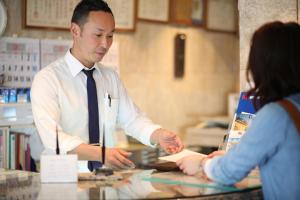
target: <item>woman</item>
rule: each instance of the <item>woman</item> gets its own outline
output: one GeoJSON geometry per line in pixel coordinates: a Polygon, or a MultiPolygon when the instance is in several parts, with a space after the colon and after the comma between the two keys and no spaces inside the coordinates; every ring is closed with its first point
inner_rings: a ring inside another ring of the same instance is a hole
{"type": "Polygon", "coordinates": [[[197,156],[186,157],[178,161],[177,164],[186,174],[193,175],[199,172],[203,169],[208,178],[223,184],[232,184],[239,181],[248,175],[251,170],[257,166],[260,168],[262,184],[262,188],[265,199],[300,199],[300,133],[295,126],[293,121],[285,110],[278,102],[283,99],[287,99],[297,107],[298,112],[300,112],[300,26],[296,23],[283,23],[278,21],[263,25],[254,33],[250,50],[247,72],[248,81],[251,74],[255,86],[247,93],[254,96],[254,105],[260,108],[255,118],[240,142],[224,155],[220,152],[215,152],[206,158],[202,159],[197,156]]]}

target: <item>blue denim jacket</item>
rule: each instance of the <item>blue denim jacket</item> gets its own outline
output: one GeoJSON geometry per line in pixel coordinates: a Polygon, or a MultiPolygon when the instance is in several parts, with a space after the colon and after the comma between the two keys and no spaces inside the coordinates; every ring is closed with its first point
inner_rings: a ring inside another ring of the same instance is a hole
{"type": "MultiPolygon", "coordinates": [[[[300,199],[300,135],[288,113],[277,103],[269,103],[257,112],[256,117],[239,143],[235,146],[225,155],[221,157],[214,157],[205,168],[207,174],[215,181],[224,184],[232,184],[246,177],[251,170],[257,166],[260,170],[264,199],[286,199],[291,200],[296,199],[300,199]]],[[[292,101],[300,111],[300,93],[287,98],[292,101]]]]}

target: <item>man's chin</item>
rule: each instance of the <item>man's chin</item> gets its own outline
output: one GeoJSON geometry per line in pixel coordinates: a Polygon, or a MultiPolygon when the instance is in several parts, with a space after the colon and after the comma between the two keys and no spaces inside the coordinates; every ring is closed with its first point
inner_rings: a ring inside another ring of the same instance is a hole
{"type": "Polygon", "coordinates": [[[97,62],[101,62],[104,56],[105,55],[97,55],[95,58],[96,63],[97,62]]]}
{"type": "Polygon", "coordinates": [[[98,57],[94,59],[94,62],[97,63],[102,61],[103,57],[100,58],[98,57]]]}

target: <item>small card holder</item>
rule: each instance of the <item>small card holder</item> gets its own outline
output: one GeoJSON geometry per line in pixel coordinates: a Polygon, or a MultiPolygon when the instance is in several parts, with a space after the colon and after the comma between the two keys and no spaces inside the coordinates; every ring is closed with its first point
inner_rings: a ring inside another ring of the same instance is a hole
{"type": "Polygon", "coordinates": [[[78,156],[74,154],[70,155],[41,155],[41,171],[40,169],[41,175],[41,182],[44,183],[71,183],[76,182],[78,181],[77,166],[78,156]]]}

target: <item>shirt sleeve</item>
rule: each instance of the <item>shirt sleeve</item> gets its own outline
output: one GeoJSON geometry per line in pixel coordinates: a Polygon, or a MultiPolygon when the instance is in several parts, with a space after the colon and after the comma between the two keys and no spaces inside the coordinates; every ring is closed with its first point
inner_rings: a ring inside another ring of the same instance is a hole
{"type": "Polygon", "coordinates": [[[36,75],[32,84],[31,91],[31,97],[32,109],[34,120],[36,126],[41,139],[45,148],[49,149],[54,151],[56,147],[56,129],[58,130],[59,146],[62,153],[65,153],[75,148],[79,145],[85,141],[76,136],[72,136],[69,134],[64,132],[61,127],[59,123],[60,115],[60,110],[58,100],[58,89],[57,84],[59,84],[54,74],[50,70],[45,68],[36,75]]]}
{"type": "Polygon", "coordinates": [[[152,147],[156,146],[150,143],[150,138],[152,133],[157,129],[161,128],[161,126],[153,123],[144,113],[142,113],[129,96],[122,82],[118,77],[118,75],[114,75],[117,77],[117,84],[120,98],[119,109],[118,122],[124,129],[127,135],[129,135],[135,138],[144,144],[152,147]]]}
{"type": "Polygon", "coordinates": [[[287,115],[280,106],[274,103],[272,103],[262,108],[257,114],[251,125],[239,143],[229,150],[226,155],[213,158],[204,165],[204,170],[210,179],[220,183],[229,185],[239,181],[248,175],[248,173],[258,165],[262,164],[268,160],[276,152],[278,147],[284,140],[285,136],[284,132],[288,119],[287,115]]]}

